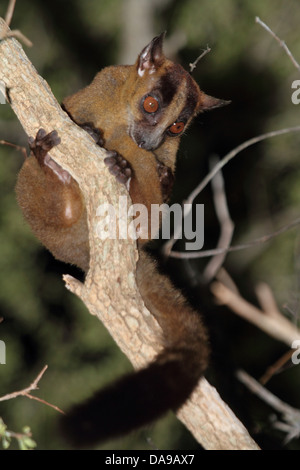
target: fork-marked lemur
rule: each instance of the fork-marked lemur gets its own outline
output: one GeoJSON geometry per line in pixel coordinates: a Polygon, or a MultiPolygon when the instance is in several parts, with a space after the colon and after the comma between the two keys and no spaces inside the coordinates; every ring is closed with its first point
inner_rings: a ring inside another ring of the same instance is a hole
{"type": "MultiPolygon", "coordinates": [[[[181,135],[197,113],[227,104],[202,92],[188,72],[165,57],[162,49],[164,33],[153,39],[142,51],[134,65],[108,67],[99,72],[90,85],[64,100],[63,107],[75,122],[86,129],[109,152],[105,161],[109,170],[121,182],[127,185],[133,203],[145,204],[150,214],[151,204],[161,204],[167,200],[172,186],[177,151],[181,135]]],[[[163,330],[164,349],[149,366],[124,377],[97,393],[86,402],[75,407],[62,419],[63,428],[75,444],[86,445],[116,436],[148,423],[164,414],[169,409],[176,410],[187,400],[207,367],[209,352],[207,334],[198,313],[193,310],[167,277],[159,273],[153,260],[144,249],[146,240],[138,239],[139,257],[136,270],[136,280],[145,305],[155,317],[163,330]]],[[[30,139],[31,155],[25,162],[19,174],[16,189],[18,201],[28,222],[36,235],[55,257],[63,261],[74,264],[87,271],[89,264],[88,232],[83,198],[77,182],[50,157],[49,152],[60,140],[56,131],[47,134],[41,128],[35,139],[30,139]]]]}

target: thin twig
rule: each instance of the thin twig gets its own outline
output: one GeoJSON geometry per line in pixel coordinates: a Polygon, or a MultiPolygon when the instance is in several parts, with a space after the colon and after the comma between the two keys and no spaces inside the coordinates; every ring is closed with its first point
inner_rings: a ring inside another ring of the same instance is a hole
{"type": "Polygon", "coordinates": [[[273,315],[268,314],[248,302],[240,295],[230,290],[220,282],[214,282],[211,287],[211,289],[219,304],[225,305],[234,312],[244,319],[250,322],[269,335],[274,338],[285,343],[290,348],[294,340],[300,340],[300,330],[281,314],[277,307],[273,315]]]}
{"type": "MultiPolygon", "coordinates": [[[[213,197],[215,209],[220,225],[220,234],[217,247],[225,250],[228,248],[231,242],[234,230],[234,225],[229,212],[224,185],[224,180],[221,170],[212,180],[213,197]]],[[[208,263],[203,273],[204,280],[208,283],[213,279],[221,267],[226,256],[226,251],[222,253],[214,256],[208,263]]],[[[217,163],[219,159],[211,157],[209,164],[212,169],[217,163]]]]}
{"type": "Polygon", "coordinates": [[[13,16],[16,0],[10,0],[8,5],[6,14],[4,19],[7,25],[10,26],[11,21],[13,16]]]}
{"type": "Polygon", "coordinates": [[[0,402],[3,401],[15,398],[19,396],[25,395],[25,394],[30,392],[30,391],[38,389],[38,384],[48,367],[46,364],[44,367],[35,379],[29,386],[22,390],[10,393],[1,397],[0,398],[0,402]]]}
{"type": "Polygon", "coordinates": [[[188,198],[185,202],[192,204],[194,200],[204,189],[216,174],[232,159],[238,154],[247,148],[266,139],[278,136],[289,133],[296,132],[300,132],[300,126],[295,126],[297,127],[286,128],[275,131],[273,131],[259,135],[244,142],[228,153],[208,174],[202,181],[192,192],[188,198]]]}
{"type": "MultiPolygon", "coordinates": [[[[244,142],[228,153],[208,174],[200,183],[190,194],[188,198],[183,202],[186,204],[190,204],[189,209],[186,210],[184,214],[185,218],[188,215],[191,209],[191,205],[196,197],[200,194],[216,174],[231,160],[238,154],[247,148],[266,139],[278,136],[289,133],[296,132],[300,132],[300,126],[295,126],[297,127],[286,128],[275,131],[268,132],[250,139],[244,142]]],[[[180,236],[181,232],[181,222],[174,230],[174,235],[163,246],[162,253],[163,251],[164,256],[170,256],[172,248],[177,240],[180,236]]],[[[221,251],[217,252],[213,252],[212,255],[218,254],[223,252],[221,251]]]]}
{"type": "Polygon", "coordinates": [[[19,146],[10,142],[4,140],[0,140],[0,145],[6,145],[16,149],[16,150],[21,152],[26,160],[27,156],[27,152],[25,147],[19,146]]]}
{"type": "Polygon", "coordinates": [[[265,314],[268,315],[275,317],[275,318],[282,315],[279,311],[277,305],[275,298],[272,291],[270,287],[267,283],[263,282],[260,282],[255,288],[255,293],[262,309],[265,314]]]}
{"type": "Polygon", "coordinates": [[[199,61],[207,54],[211,51],[211,48],[207,45],[206,49],[202,51],[202,52],[197,58],[194,62],[189,64],[190,69],[190,73],[192,73],[196,67],[199,61]]]}
{"type": "Polygon", "coordinates": [[[298,71],[300,72],[300,65],[296,60],[287,46],[285,42],[278,37],[270,28],[266,23],[265,23],[258,17],[255,18],[256,23],[260,24],[279,44],[285,51],[288,56],[298,71]]]}
{"type": "Polygon", "coordinates": [[[8,400],[13,399],[20,396],[25,396],[31,399],[32,399],[36,400],[53,408],[63,414],[64,414],[64,412],[56,406],[49,403],[44,400],[34,396],[30,394],[31,391],[39,389],[38,385],[40,381],[48,367],[48,365],[45,365],[38,375],[34,380],[29,386],[22,390],[10,393],[1,397],[0,398],[0,402],[8,400]]]}
{"type": "Polygon", "coordinates": [[[19,396],[25,395],[25,394],[30,392],[30,391],[38,389],[38,384],[48,367],[48,365],[45,365],[44,367],[35,379],[28,387],[24,389],[19,391],[13,392],[4,396],[0,397],[0,402],[3,401],[15,398],[19,396]]]}
{"type": "Polygon", "coordinates": [[[9,26],[12,20],[13,15],[15,6],[16,0],[10,0],[8,6],[7,11],[5,17],[6,28],[5,28],[0,36],[0,41],[7,38],[13,37],[18,39],[24,43],[27,47],[30,47],[34,44],[19,30],[9,30],[9,26]]]}
{"type": "Polygon", "coordinates": [[[298,218],[288,224],[287,224],[276,231],[258,238],[246,243],[232,246],[227,248],[217,248],[203,251],[191,252],[178,252],[172,250],[169,254],[170,257],[181,259],[188,259],[203,258],[218,255],[224,253],[228,253],[242,250],[250,248],[260,244],[265,243],[295,227],[300,224],[300,218],[298,218]]]}
{"type": "Polygon", "coordinates": [[[285,440],[286,443],[292,439],[299,437],[300,433],[300,410],[292,407],[286,403],[281,400],[269,391],[253,378],[244,371],[238,370],[236,374],[238,378],[246,387],[260,398],[278,412],[282,414],[283,422],[275,422],[273,426],[288,434],[285,440]]]}
{"type": "Polygon", "coordinates": [[[250,389],[250,390],[261,398],[267,403],[271,406],[277,411],[284,414],[288,413],[292,414],[295,413],[299,414],[299,420],[300,418],[300,410],[296,409],[285,403],[269,391],[253,378],[243,370],[238,370],[236,374],[239,380],[250,389]]]}
{"type": "Polygon", "coordinates": [[[65,412],[55,405],[52,404],[46,401],[45,400],[35,396],[28,393],[26,393],[23,395],[27,397],[27,398],[35,400],[52,408],[62,414],[65,415],[65,412]]]}
{"type": "Polygon", "coordinates": [[[283,354],[275,363],[268,367],[264,374],[262,376],[259,380],[259,382],[263,385],[265,385],[274,375],[279,373],[286,364],[291,358],[291,357],[294,353],[294,350],[289,350],[283,354]]]}
{"type": "Polygon", "coordinates": [[[216,280],[220,282],[226,286],[229,289],[238,295],[239,295],[239,290],[236,284],[228,272],[224,267],[221,267],[221,268],[216,275],[216,280]]]}
{"type": "Polygon", "coordinates": [[[32,47],[33,45],[33,43],[19,30],[12,30],[7,32],[4,38],[0,38],[1,39],[9,38],[12,37],[17,39],[24,43],[27,47],[32,47]]]}

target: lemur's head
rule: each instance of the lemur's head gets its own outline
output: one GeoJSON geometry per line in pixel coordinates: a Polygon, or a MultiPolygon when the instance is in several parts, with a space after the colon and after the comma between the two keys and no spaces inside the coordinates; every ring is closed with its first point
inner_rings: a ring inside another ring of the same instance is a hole
{"type": "Polygon", "coordinates": [[[153,150],[157,148],[167,139],[180,137],[195,115],[202,111],[219,107],[228,104],[229,102],[212,97],[202,92],[197,84],[188,72],[181,66],[172,62],[164,56],[162,48],[165,32],[156,37],[141,51],[129,77],[128,84],[124,90],[124,98],[128,105],[128,120],[129,124],[128,131],[130,135],[139,147],[148,150],[153,150]]]}

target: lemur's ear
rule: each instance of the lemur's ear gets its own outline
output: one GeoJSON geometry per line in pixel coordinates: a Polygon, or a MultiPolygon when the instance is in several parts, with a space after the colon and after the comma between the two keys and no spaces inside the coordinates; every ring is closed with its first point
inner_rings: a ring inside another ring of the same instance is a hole
{"type": "Polygon", "coordinates": [[[231,101],[224,100],[216,98],[206,94],[203,92],[201,92],[200,95],[196,110],[198,112],[213,109],[227,105],[231,103],[231,101]]]}
{"type": "Polygon", "coordinates": [[[138,73],[141,77],[145,72],[147,70],[151,73],[155,72],[161,65],[165,58],[163,51],[163,42],[165,35],[165,31],[158,36],[153,39],[141,52],[139,56],[137,61],[138,73]]]}

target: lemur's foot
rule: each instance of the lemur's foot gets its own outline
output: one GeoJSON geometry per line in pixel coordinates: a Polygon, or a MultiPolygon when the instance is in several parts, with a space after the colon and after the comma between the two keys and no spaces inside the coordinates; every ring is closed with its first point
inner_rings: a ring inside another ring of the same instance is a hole
{"type": "Polygon", "coordinates": [[[103,147],[104,143],[104,139],[102,137],[101,132],[99,129],[94,127],[93,124],[88,122],[88,123],[81,124],[80,127],[81,127],[92,137],[96,144],[100,146],[101,147],[103,147]]]}
{"type": "Polygon", "coordinates": [[[70,183],[71,179],[71,175],[52,159],[49,153],[51,149],[60,144],[61,140],[56,130],[54,130],[47,134],[45,130],[41,128],[37,133],[35,138],[31,137],[29,139],[29,143],[30,149],[32,153],[38,162],[41,168],[45,171],[49,169],[56,174],[61,181],[66,184],[70,183]]]}
{"type": "Polygon", "coordinates": [[[157,162],[157,170],[160,182],[162,192],[163,200],[163,201],[167,201],[169,198],[173,187],[174,181],[174,175],[172,171],[169,167],[165,165],[160,162],[157,162]]]}
{"type": "Polygon", "coordinates": [[[108,168],[110,173],[116,177],[117,181],[123,184],[127,185],[127,184],[132,176],[132,170],[130,165],[126,159],[125,159],[115,151],[106,151],[109,156],[104,159],[104,163],[106,164],[108,168]]]}
{"type": "Polygon", "coordinates": [[[31,137],[29,139],[29,145],[31,150],[42,167],[44,164],[44,160],[47,154],[50,150],[61,142],[61,141],[56,130],[54,130],[47,134],[45,130],[41,128],[37,133],[35,138],[31,137]]]}

